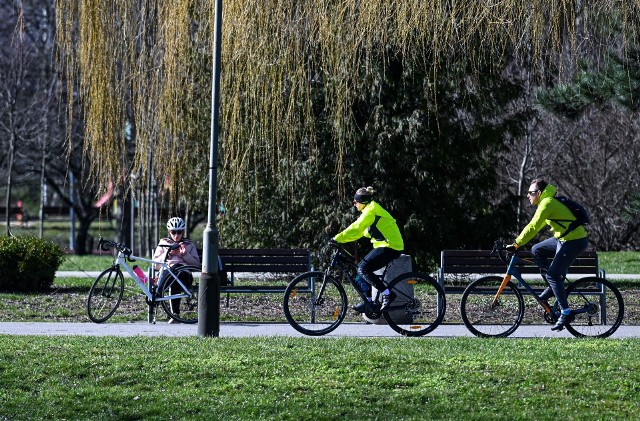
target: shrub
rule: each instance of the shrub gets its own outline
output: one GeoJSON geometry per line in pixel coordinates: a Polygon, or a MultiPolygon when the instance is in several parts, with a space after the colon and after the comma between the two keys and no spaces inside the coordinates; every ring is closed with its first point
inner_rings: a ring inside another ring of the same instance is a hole
{"type": "Polygon", "coordinates": [[[23,236],[19,237],[0,237],[0,267],[3,273],[0,277],[0,290],[30,292],[46,290],[53,284],[55,273],[64,259],[64,251],[57,244],[31,236],[23,236]]]}

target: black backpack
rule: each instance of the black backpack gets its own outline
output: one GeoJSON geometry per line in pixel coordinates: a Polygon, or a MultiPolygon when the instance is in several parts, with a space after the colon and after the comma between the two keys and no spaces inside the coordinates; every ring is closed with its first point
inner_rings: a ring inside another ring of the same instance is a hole
{"type": "Polygon", "coordinates": [[[568,208],[576,219],[574,221],[564,220],[552,220],[555,222],[559,223],[561,226],[566,228],[560,237],[561,238],[565,236],[572,231],[578,227],[585,225],[589,223],[589,214],[587,210],[580,204],[564,196],[557,196],[554,198],[560,202],[568,208]],[[561,222],[563,222],[569,222],[568,228],[561,222]]]}

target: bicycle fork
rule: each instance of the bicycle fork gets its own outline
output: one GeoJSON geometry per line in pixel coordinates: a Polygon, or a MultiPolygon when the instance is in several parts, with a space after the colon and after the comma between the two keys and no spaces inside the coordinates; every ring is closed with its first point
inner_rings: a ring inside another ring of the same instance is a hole
{"type": "Polygon", "coordinates": [[[502,283],[501,283],[491,304],[491,308],[495,308],[498,304],[498,300],[500,296],[510,281],[512,277],[510,274],[506,274],[503,279],[502,283]]]}
{"type": "Polygon", "coordinates": [[[157,304],[156,300],[155,300],[157,292],[158,287],[151,281],[149,285],[149,290],[151,297],[150,299],[147,299],[148,309],[148,323],[156,324],[157,304]]]}

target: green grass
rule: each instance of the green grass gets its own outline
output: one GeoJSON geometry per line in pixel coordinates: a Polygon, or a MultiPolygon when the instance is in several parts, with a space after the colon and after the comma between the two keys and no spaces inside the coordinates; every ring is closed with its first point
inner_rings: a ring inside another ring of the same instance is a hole
{"type": "Polygon", "coordinates": [[[0,419],[214,419],[237,420],[275,419],[290,420],[448,419],[465,420],[638,419],[640,415],[640,340],[509,339],[503,340],[482,340],[474,338],[438,339],[368,338],[148,338],[42,337],[0,336],[0,419]]]}
{"type": "Polygon", "coordinates": [[[66,255],[64,260],[59,268],[60,271],[101,271],[109,267],[113,261],[113,257],[110,255],[87,255],[83,256],[73,255],[66,255]]]}
{"type": "Polygon", "coordinates": [[[640,252],[636,251],[623,251],[619,252],[598,252],[600,267],[608,273],[615,274],[640,274],[640,252]]]}

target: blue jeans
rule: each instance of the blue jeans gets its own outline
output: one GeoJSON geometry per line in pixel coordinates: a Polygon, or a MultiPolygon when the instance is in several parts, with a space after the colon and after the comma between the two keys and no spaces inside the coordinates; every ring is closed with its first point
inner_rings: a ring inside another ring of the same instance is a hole
{"type": "Polygon", "coordinates": [[[373,272],[387,265],[401,255],[400,251],[384,247],[380,247],[374,249],[365,256],[359,263],[357,267],[357,273],[369,284],[374,286],[381,292],[385,290],[386,286],[380,278],[376,275],[373,272]]]}
{"type": "Polygon", "coordinates": [[[536,264],[540,267],[541,273],[545,277],[555,296],[561,309],[569,309],[568,303],[564,287],[563,278],[579,254],[588,248],[588,237],[580,239],[568,241],[560,241],[553,237],[534,245],[531,250],[536,264]]]}

